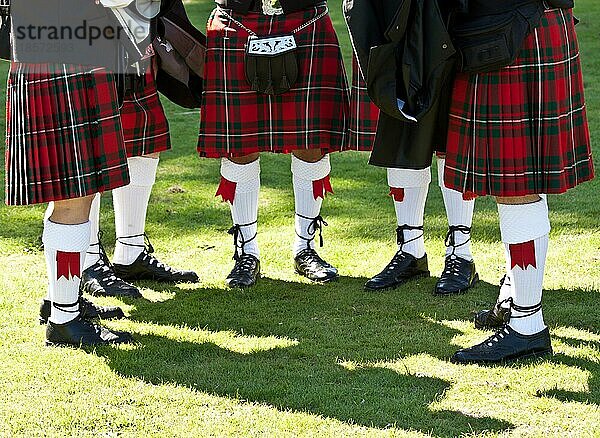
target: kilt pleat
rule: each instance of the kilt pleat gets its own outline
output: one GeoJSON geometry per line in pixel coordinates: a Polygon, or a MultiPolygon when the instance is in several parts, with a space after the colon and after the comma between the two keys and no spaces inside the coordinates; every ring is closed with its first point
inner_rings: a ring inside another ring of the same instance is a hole
{"type": "MultiPolygon", "coordinates": [[[[324,152],[340,151],[347,146],[347,121],[349,110],[349,92],[339,43],[329,14],[294,34],[297,45],[296,53],[299,71],[298,79],[289,91],[277,96],[271,96],[254,92],[246,79],[244,66],[245,48],[249,33],[226,17],[218,7],[213,12],[207,24],[207,54],[198,148],[199,155],[206,157],[235,157],[257,152],[288,153],[297,149],[320,149],[324,152]]],[[[226,10],[231,16],[260,36],[288,34],[323,11],[322,6],[290,14],[270,16],[256,13],[241,14],[226,10]]]]}
{"type": "Polygon", "coordinates": [[[550,9],[545,12],[540,25],[526,39],[517,60],[511,65],[496,72],[469,75],[458,73],[454,86],[447,143],[445,183],[450,188],[464,192],[507,197],[546,193],[551,194],[562,193],[594,177],[592,158],[578,45],[571,10],[550,9]]]}
{"type": "Polygon", "coordinates": [[[76,198],[119,187],[129,182],[124,142],[113,74],[102,70],[65,65],[59,66],[53,65],[12,63],[7,88],[7,98],[6,203],[10,205],[25,205],[76,198]]]}
{"type": "Polygon", "coordinates": [[[144,88],[139,91],[126,93],[121,108],[121,115],[124,139],[128,157],[133,157],[162,152],[171,148],[169,125],[159,97],[155,80],[153,66],[146,72],[144,88]]]}
{"type": "Polygon", "coordinates": [[[355,56],[353,56],[353,63],[352,82],[350,96],[350,111],[349,126],[348,145],[346,149],[360,151],[371,151],[373,146],[377,130],[377,125],[379,117],[379,109],[371,100],[368,94],[366,83],[361,72],[355,56]]]}

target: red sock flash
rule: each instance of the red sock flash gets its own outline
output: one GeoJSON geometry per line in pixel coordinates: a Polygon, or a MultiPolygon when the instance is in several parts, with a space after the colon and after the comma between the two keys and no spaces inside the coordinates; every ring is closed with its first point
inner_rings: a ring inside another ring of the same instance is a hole
{"type": "Polygon", "coordinates": [[[530,266],[537,269],[535,249],[535,244],[533,240],[527,242],[516,244],[510,244],[509,248],[511,260],[511,269],[517,266],[524,270],[525,270],[530,266]]]}
{"type": "Polygon", "coordinates": [[[330,180],[330,176],[328,174],[325,178],[318,180],[312,181],[313,189],[313,194],[315,201],[320,197],[324,200],[327,193],[334,193],[332,187],[330,180]]]}
{"type": "Polygon", "coordinates": [[[57,280],[64,276],[66,280],[70,280],[74,277],[81,278],[80,261],[80,253],[76,252],[67,252],[57,251],[56,259],[57,265],[57,280]]]}
{"type": "Polygon", "coordinates": [[[222,196],[222,202],[228,202],[232,204],[234,202],[237,183],[230,181],[223,177],[221,179],[219,186],[215,195],[215,197],[222,196]]]}
{"type": "Polygon", "coordinates": [[[389,195],[392,196],[395,202],[404,202],[405,192],[403,188],[390,187],[390,191],[389,195]]]}

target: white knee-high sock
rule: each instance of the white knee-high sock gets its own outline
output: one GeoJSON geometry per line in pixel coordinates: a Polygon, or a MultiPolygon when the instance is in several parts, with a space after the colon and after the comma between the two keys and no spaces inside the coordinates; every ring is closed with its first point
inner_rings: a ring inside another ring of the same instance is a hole
{"type": "Polygon", "coordinates": [[[42,238],[44,245],[44,252],[46,259],[49,288],[49,298],[52,303],[50,321],[57,324],[64,324],[79,316],[79,286],[81,278],[81,270],[90,239],[90,226],[89,221],[83,224],[73,225],[58,224],[46,219],[44,223],[44,229],[42,238]]]}
{"type": "MultiPolygon", "coordinates": [[[[49,219],[51,217],[54,210],[54,202],[49,202],[47,205],[44,216],[43,220],[43,224],[45,227],[45,224],[49,219]]],[[[50,301],[50,291],[49,287],[48,287],[45,298],[44,299],[48,301],[50,301]]]]}
{"type": "Polygon", "coordinates": [[[43,222],[45,224],[46,221],[51,217],[54,210],[54,202],[49,202],[45,211],[43,222]]]}
{"type": "Polygon", "coordinates": [[[133,157],[128,159],[130,178],[130,184],[112,191],[115,217],[116,236],[117,240],[113,259],[114,263],[125,265],[131,265],[143,250],[144,246],[144,237],[147,209],[152,188],[156,179],[157,168],[159,160],[155,158],[145,157],[133,157]]]}
{"type": "Polygon", "coordinates": [[[498,204],[502,239],[505,245],[505,253],[510,275],[513,307],[509,324],[517,332],[527,335],[538,333],[545,328],[541,306],[544,271],[549,239],[550,225],[548,214],[548,207],[544,196],[540,201],[529,204],[517,205],[508,205],[498,204]],[[539,306],[539,311],[535,312],[536,306],[539,306]]]}
{"type": "Polygon", "coordinates": [[[448,246],[446,250],[446,255],[454,254],[466,260],[473,260],[471,249],[471,235],[470,231],[467,232],[466,228],[470,229],[472,225],[475,200],[465,196],[460,192],[447,188],[444,183],[445,158],[437,158],[438,172],[438,183],[441,189],[449,225],[451,227],[461,227],[459,231],[454,231],[454,246],[448,246]]]}
{"type": "Polygon", "coordinates": [[[242,252],[253,255],[260,259],[260,253],[257,238],[258,205],[260,186],[260,159],[244,165],[237,164],[223,157],[221,164],[221,183],[217,192],[217,196],[222,196],[224,201],[229,202],[234,227],[240,227],[236,244],[236,250],[238,254],[242,252]]]}
{"type": "Polygon", "coordinates": [[[97,193],[92,202],[89,219],[90,225],[90,244],[87,250],[83,267],[84,270],[95,264],[100,260],[99,231],[101,194],[97,193]]]}
{"type": "Polygon", "coordinates": [[[431,169],[429,168],[418,170],[387,168],[387,174],[388,182],[390,189],[390,194],[393,198],[396,212],[398,226],[406,225],[421,228],[412,230],[404,230],[403,235],[405,243],[398,248],[418,258],[425,256],[425,250],[423,234],[424,209],[431,179],[431,169]]]}
{"type": "Polygon", "coordinates": [[[319,218],[323,199],[327,192],[332,192],[329,177],[331,169],[329,155],[325,155],[321,160],[313,163],[306,162],[292,155],[291,161],[291,165],[295,202],[295,229],[296,235],[293,246],[293,256],[308,248],[314,248],[315,244],[314,240],[318,231],[317,227],[323,226],[314,222],[319,218]]]}

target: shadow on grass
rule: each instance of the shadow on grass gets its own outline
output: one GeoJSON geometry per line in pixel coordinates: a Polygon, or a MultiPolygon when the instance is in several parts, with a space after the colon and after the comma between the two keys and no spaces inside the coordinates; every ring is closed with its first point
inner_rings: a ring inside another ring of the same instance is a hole
{"type": "MultiPolygon", "coordinates": [[[[563,402],[571,402],[600,405],[600,364],[597,360],[593,360],[583,357],[576,357],[562,353],[553,355],[552,362],[578,368],[589,372],[589,378],[587,384],[587,391],[578,392],[555,389],[539,393],[539,397],[550,397],[555,398],[563,402]]],[[[596,351],[600,351],[600,341],[595,341],[576,339],[563,336],[554,336],[571,349],[578,350],[587,349],[596,351]]],[[[596,335],[596,339],[600,339],[600,335],[596,335]]]]}
{"type": "MultiPolygon", "coordinates": [[[[366,293],[361,289],[366,279],[345,277],[333,284],[319,286],[263,278],[256,287],[246,290],[200,289],[186,292],[175,287],[170,289],[173,298],[159,302],[129,301],[135,306],[130,317],[139,345],[133,349],[99,349],[99,353],[109,358],[109,366],[122,375],[140,378],[152,384],[172,382],[208,393],[271,405],[283,410],[305,411],[350,423],[379,428],[393,427],[420,431],[438,436],[454,436],[469,432],[502,431],[512,428],[511,424],[492,418],[475,418],[459,412],[432,409],[430,405],[443,398],[451,383],[442,379],[411,374],[403,375],[384,368],[365,368],[358,372],[346,369],[342,364],[346,362],[376,362],[427,352],[443,359],[449,357],[456,348],[449,341],[457,334],[455,330],[414,317],[425,311],[437,312],[426,302],[434,300],[430,294],[432,280],[411,283],[400,289],[381,294],[366,293]],[[238,346],[231,347],[231,335],[241,344],[261,345],[253,350],[238,346]],[[228,333],[228,341],[218,341],[228,333]],[[161,330],[172,330],[169,335],[161,330]]],[[[444,299],[447,318],[464,318],[464,299],[444,299]]]]}

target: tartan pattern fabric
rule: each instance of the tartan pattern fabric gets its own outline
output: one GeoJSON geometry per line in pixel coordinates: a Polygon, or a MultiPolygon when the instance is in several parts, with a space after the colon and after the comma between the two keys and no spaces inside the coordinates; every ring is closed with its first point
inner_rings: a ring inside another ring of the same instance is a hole
{"type": "Polygon", "coordinates": [[[121,113],[124,139],[128,158],[166,151],[171,147],[168,122],[158,93],[154,75],[154,68],[150,67],[146,73],[144,89],[138,92],[127,92],[124,97],[121,113]]]}
{"type": "Polygon", "coordinates": [[[350,117],[349,122],[348,149],[360,151],[371,151],[374,143],[379,115],[379,109],[371,100],[368,94],[366,84],[361,72],[355,56],[353,56],[353,65],[352,82],[350,98],[350,117]]]}
{"type": "Polygon", "coordinates": [[[26,205],[81,197],[123,186],[129,183],[129,178],[115,83],[114,75],[104,69],[69,65],[58,65],[13,63],[10,68],[7,89],[6,172],[6,204],[11,205],[26,205]]]}
{"type": "MultiPolygon", "coordinates": [[[[325,153],[342,150],[347,142],[347,120],[349,109],[349,91],[339,44],[329,14],[294,35],[297,45],[296,53],[299,71],[298,80],[288,92],[275,96],[255,93],[246,79],[244,66],[245,48],[249,33],[225,17],[221,9],[216,8],[211,15],[207,27],[207,54],[198,151],[201,156],[214,158],[242,156],[257,152],[287,153],[297,149],[320,149],[325,153]]],[[[307,22],[323,11],[322,6],[295,13],[269,16],[255,13],[241,14],[226,10],[232,17],[260,36],[290,34],[293,30],[307,22]]]]}
{"type": "Polygon", "coordinates": [[[517,60],[511,65],[496,72],[470,75],[458,73],[454,86],[447,144],[445,183],[447,187],[461,192],[508,197],[547,193],[561,193],[594,177],[578,45],[571,10],[550,9],[545,12],[540,25],[526,39],[517,60]]]}

